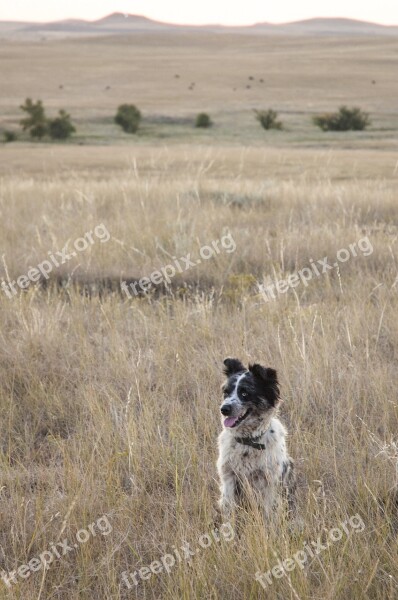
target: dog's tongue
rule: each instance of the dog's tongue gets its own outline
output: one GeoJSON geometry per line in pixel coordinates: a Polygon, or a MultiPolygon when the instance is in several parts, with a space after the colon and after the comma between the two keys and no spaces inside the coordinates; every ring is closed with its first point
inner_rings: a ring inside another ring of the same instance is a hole
{"type": "Polygon", "coordinates": [[[224,423],[223,423],[225,427],[233,427],[237,421],[239,417],[227,417],[224,421],[224,423]]]}

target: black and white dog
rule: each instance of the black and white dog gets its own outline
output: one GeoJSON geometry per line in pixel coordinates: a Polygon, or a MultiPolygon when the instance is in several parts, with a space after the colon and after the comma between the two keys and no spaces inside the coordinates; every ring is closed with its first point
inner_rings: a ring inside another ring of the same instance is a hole
{"type": "Polygon", "coordinates": [[[234,506],[246,505],[247,496],[254,496],[262,509],[265,517],[270,517],[283,495],[288,497],[290,506],[293,497],[294,483],[293,462],[286,449],[286,429],[275,415],[280,400],[277,374],[274,369],[264,367],[258,364],[249,365],[248,370],[238,359],[226,358],[224,362],[224,369],[227,379],[223,387],[224,400],[221,405],[223,430],[219,437],[219,455],[217,466],[220,479],[221,497],[219,503],[222,513],[229,515],[234,506]]]}

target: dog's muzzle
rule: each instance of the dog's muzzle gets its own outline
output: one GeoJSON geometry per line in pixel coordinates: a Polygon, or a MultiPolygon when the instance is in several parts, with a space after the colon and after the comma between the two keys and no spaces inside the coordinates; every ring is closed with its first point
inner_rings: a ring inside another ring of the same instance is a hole
{"type": "Polygon", "coordinates": [[[223,404],[220,409],[222,414],[225,418],[223,423],[224,427],[233,428],[237,426],[246,419],[246,418],[251,412],[251,407],[242,412],[236,415],[232,416],[233,408],[230,404],[223,404]]]}

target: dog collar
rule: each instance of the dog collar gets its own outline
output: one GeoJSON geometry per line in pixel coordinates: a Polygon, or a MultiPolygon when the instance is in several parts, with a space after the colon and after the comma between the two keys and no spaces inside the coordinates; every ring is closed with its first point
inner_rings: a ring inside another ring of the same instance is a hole
{"type": "Polygon", "coordinates": [[[265,450],[266,447],[265,444],[257,443],[257,440],[259,440],[265,432],[264,432],[254,437],[243,437],[235,438],[236,441],[241,444],[250,446],[259,450],[265,450]]]}

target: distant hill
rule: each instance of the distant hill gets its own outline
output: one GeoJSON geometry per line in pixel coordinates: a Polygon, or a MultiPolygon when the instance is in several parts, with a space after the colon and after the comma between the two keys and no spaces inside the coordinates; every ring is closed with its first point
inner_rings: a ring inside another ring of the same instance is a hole
{"type": "Polygon", "coordinates": [[[300,35],[398,35],[398,26],[386,26],[368,22],[341,18],[318,18],[282,24],[259,23],[251,26],[242,26],[232,27],[217,25],[179,25],[155,21],[143,16],[119,13],[117,12],[95,21],[89,21],[74,19],[45,23],[0,22],[0,34],[3,38],[15,34],[18,38],[45,35],[49,37],[111,35],[145,32],[207,31],[217,33],[275,34],[300,35]]]}
{"type": "Polygon", "coordinates": [[[96,21],[73,20],[69,20],[46,23],[29,24],[20,29],[20,33],[31,33],[36,32],[40,33],[63,32],[71,34],[80,34],[84,33],[89,34],[106,35],[123,34],[143,31],[147,32],[154,31],[163,31],[180,29],[180,26],[172,24],[158,22],[142,16],[118,13],[114,13],[96,21]]]}
{"type": "Polygon", "coordinates": [[[306,33],[323,34],[394,34],[398,34],[398,26],[394,26],[390,27],[369,22],[357,20],[340,18],[315,18],[306,20],[284,24],[283,27],[293,31],[301,31],[306,33]]]}
{"type": "Polygon", "coordinates": [[[116,12],[111,14],[93,22],[92,23],[97,26],[104,26],[119,24],[128,22],[138,24],[148,25],[155,24],[159,24],[158,22],[144,16],[138,15],[119,13],[121,12],[116,12]]]}
{"type": "Polygon", "coordinates": [[[91,27],[102,30],[114,30],[116,29],[121,31],[132,30],[141,30],[178,29],[180,26],[173,24],[159,22],[143,16],[119,13],[114,13],[91,23],[91,27]]]}

